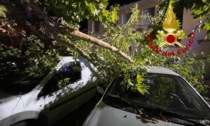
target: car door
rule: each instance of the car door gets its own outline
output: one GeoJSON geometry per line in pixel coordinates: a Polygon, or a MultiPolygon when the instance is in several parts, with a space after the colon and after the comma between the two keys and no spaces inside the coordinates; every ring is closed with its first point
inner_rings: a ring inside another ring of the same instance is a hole
{"type": "Polygon", "coordinates": [[[63,117],[82,104],[88,100],[93,97],[96,91],[95,84],[91,83],[91,79],[93,79],[91,76],[92,74],[86,64],[82,62],[76,61],[74,62],[70,62],[63,64],[61,68],[57,71],[55,73],[48,81],[45,85],[40,93],[39,97],[43,97],[45,102],[45,108],[43,111],[48,117],[50,124],[52,124],[63,117]]]}

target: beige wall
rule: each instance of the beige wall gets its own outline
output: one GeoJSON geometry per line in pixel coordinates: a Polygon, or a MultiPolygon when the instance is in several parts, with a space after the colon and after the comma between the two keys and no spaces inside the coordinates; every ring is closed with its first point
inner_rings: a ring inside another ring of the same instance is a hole
{"type": "MultiPolygon", "coordinates": [[[[203,40],[205,38],[206,32],[206,31],[201,29],[200,32],[195,34],[195,37],[194,42],[190,50],[188,51],[192,52],[193,51],[198,53],[203,52],[206,54],[210,54],[210,42],[204,42],[200,44],[198,42],[199,40],[203,40]]],[[[187,33],[185,34],[189,34],[193,29],[199,25],[200,21],[199,19],[193,19],[193,16],[191,14],[192,12],[188,10],[184,10],[183,21],[183,30],[187,33]]],[[[185,43],[188,41],[186,40],[183,42],[185,43]]]]}
{"type": "Polygon", "coordinates": [[[150,7],[154,7],[159,3],[155,0],[141,0],[141,1],[133,3],[126,5],[120,7],[120,10],[118,16],[119,14],[119,18],[118,22],[121,23],[122,19],[122,15],[125,14],[130,13],[131,12],[131,8],[136,4],[138,4],[138,8],[139,8],[141,12],[143,9],[152,8],[150,7]]]}

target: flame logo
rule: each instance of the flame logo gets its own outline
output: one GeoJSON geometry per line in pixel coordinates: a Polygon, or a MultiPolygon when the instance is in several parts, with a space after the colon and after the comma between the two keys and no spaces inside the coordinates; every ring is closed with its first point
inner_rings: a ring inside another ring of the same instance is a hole
{"type": "Polygon", "coordinates": [[[166,13],[166,17],[164,21],[162,26],[164,30],[170,33],[176,31],[178,28],[179,27],[178,22],[176,19],[175,12],[174,14],[173,9],[171,5],[172,4],[170,4],[166,13]]]}
{"type": "Polygon", "coordinates": [[[162,28],[166,31],[160,30],[162,31],[158,30],[157,33],[158,31],[157,38],[162,42],[158,45],[161,47],[165,46],[166,45],[175,45],[175,44],[179,46],[179,47],[183,47],[183,46],[180,42],[176,41],[179,39],[183,39],[185,36],[185,34],[183,30],[178,30],[179,26],[179,22],[176,20],[176,16],[174,12],[173,13],[173,9],[171,3],[170,3],[166,13],[166,16],[162,25],[162,28]]]}

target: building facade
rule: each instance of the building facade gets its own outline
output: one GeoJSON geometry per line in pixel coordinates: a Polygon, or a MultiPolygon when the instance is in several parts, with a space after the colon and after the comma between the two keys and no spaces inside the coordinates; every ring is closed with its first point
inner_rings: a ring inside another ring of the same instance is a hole
{"type": "MultiPolygon", "coordinates": [[[[152,16],[157,16],[158,12],[158,4],[161,4],[157,1],[159,0],[139,0],[139,1],[125,5],[122,5],[119,9],[118,18],[119,16],[117,23],[122,24],[126,24],[130,17],[131,13],[131,8],[136,4],[137,4],[141,14],[148,14],[148,13],[152,16]]],[[[195,35],[193,43],[187,53],[194,52],[199,54],[202,52],[206,55],[210,55],[210,40],[204,40],[205,37],[207,33],[205,30],[201,29],[197,29],[195,32],[195,35]]],[[[190,14],[193,13],[189,10],[184,9],[182,13],[183,14],[180,14],[178,18],[182,24],[182,28],[186,34],[190,34],[200,23],[200,20],[198,19],[193,19],[193,16],[190,14]]],[[[98,35],[102,35],[104,30],[103,26],[98,22],[88,22],[88,32],[91,33],[98,35]]],[[[144,28],[148,28],[147,27],[150,23],[148,19],[140,19],[140,24],[135,28],[139,28],[140,27],[144,29],[144,28]]],[[[207,62],[206,68],[206,72],[208,75],[210,75],[210,64],[208,63],[207,62]]],[[[186,45],[189,41],[188,37],[187,39],[184,39],[180,42],[184,45],[186,45]]],[[[202,60],[206,60],[206,57],[204,56],[197,57],[202,60]]],[[[170,47],[171,50],[175,50],[179,47],[174,46],[176,47],[170,47]]],[[[210,80],[210,76],[209,76],[209,80],[210,80]]]]}

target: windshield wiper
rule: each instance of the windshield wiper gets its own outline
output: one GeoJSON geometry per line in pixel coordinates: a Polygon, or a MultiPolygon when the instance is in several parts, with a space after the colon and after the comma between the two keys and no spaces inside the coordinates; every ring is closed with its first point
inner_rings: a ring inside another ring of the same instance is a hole
{"type": "Polygon", "coordinates": [[[178,124],[190,126],[206,126],[206,124],[200,122],[200,120],[192,116],[185,115],[174,112],[170,110],[165,109],[157,107],[158,108],[153,107],[153,109],[159,110],[159,117],[164,118],[164,121],[166,121],[178,124]]]}
{"type": "Polygon", "coordinates": [[[186,115],[180,114],[164,108],[162,108],[158,106],[152,105],[138,104],[137,108],[143,113],[148,113],[146,114],[150,116],[151,117],[156,117],[156,119],[160,119],[160,120],[174,123],[183,125],[192,126],[206,126],[207,121],[205,121],[201,122],[199,118],[194,119],[196,118],[195,117],[186,115]]]}
{"type": "Polygon", "coordinates": [[[139,114],[141,118],[142,119],[147,122],[156,123],[157,123],[157,118],[156,120],[155,116],[152,116],[147,114],[141,110],[138,106],[127,100],[117,95],[108,94],[108,96],[107,94],[108,98],[114,98],[115,100],[119,100],[130,107],[131,107],[137,111],[135,112],[138,116],[139,114]]]}
{"type": "Polygon", "coordinates": [[[107,94],[108,98],[111,98],[115,100],[118,100],[131,107],[135,109],[137,109],[137,106],[136,106],[132,103],[129,101],[128,101],[125,99],[117,95],[108,94],[108,96],[107,94]]]}
{"type": "Polygon", "coordinates": [[[170,111],[167,111],[165,110],[161,113],[165,116],[169,116],[168,121],[172,122],[179,122],[179,124],[183,124],[184,123],[185,125],[200,126],[205,126],[207,125],[202,123],[198,120],[200,119],[193,119],[193,117],[187,116],[180,114],[170,111]],[[177,121],[176,120],[177,117],[177,121]]]}
{"type": "MultiPolygon", "coordinates": [[[[131,107],[137,111],[136,114],[140,115],[141,119],[143,119],[148,122],[156,123],[158,122],[157,119],[178,124],[190,126],[205,126],[207,125],[200,122],[201,121],[196,121],[190,118],[194,118],[192,117],[176,113],[170,110],[165,109],[157,106],[151,105],[153,106],[148,105],[140,104],[137,105],[117,95],[108,94],[107,97],[115,100],[119,100],[120,102],[124,103],[124,105],[131,107]]],[[[195,119],[198,120],[200,119],[195,119]]]]}

